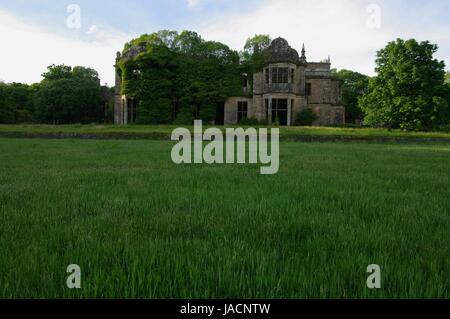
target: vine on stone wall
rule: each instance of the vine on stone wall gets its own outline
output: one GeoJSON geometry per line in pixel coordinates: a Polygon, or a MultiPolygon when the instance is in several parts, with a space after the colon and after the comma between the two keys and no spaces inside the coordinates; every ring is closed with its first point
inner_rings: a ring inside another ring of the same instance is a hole
{"type": "Polygon", "coordinates": [[[250,72],[248,65],[241,63],[239,53],[218,42],[204,40],[195,32],[186,31],[179,33],[172,31],[162,31],[148,35],[144,35],[127,43],[117,64],[118,70],[122,77],[122,84],[121,93],[138,101],[137,123],[165,124],[170,123],[191,123],[195,119],[201,119],[207,122],[215,119],[217,106],[222,103],[230,96],[243,95],[241,75],[250,72]]]}

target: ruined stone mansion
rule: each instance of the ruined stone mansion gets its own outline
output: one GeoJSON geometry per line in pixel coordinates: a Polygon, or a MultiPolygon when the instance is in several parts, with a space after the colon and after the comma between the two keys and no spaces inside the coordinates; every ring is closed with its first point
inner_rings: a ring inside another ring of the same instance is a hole
{"type": "MultiPolygon", "coordinates": [[[[343,124],[345,123],[345,109],[341,103],[341,94],[340,83],[332,77],[330,58],[323,62],[307,62],[305,47],[302,48],[301,55],[283,38],[276,38],[266,51],[268,63],[261,72],[254,74],[252,84],[243,74],[243,96],[228,97],[222,108],[218,108],[216,125],[223,124],[227,125],[236,124],[246,118],[256,119],[261,122],[274,123],[286,126],[294,125],[297,114],[306,109],[311,109],[316,116],[316,120],[313,124],[317,126],[343,124]]],[[[137,106],[135,101],[124,96],[120,95],[121,87],[121,79],[117,75],[116,84],[116,95],[114,112],[115,124],[130,124],[135,120],[137,106]]],[[[117,59],[122,58],[119,53],[117,59]]]]}

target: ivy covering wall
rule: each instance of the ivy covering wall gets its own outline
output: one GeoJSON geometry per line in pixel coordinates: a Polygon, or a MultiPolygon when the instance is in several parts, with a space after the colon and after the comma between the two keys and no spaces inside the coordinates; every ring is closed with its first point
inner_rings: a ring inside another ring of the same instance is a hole
{"type": "Polygon", "coordinates": [[[144,35],[127,43],[117,64],[118,72],[122,79],[121,93],[138,101],[137,123],[160,124],[175,123],[179,124],[192,123],[194,119],[201,119],[207,122],[211,122],[215,119],[217,106],[225,102],[226,98],[230,96],[243,95],[241,75],[248,71],[248,65],[240,63],[240,54],[222,43],[204,40],[195,32],[186,31],[179,33],[172,31],[161,31],[148,35],[144,35]]]}

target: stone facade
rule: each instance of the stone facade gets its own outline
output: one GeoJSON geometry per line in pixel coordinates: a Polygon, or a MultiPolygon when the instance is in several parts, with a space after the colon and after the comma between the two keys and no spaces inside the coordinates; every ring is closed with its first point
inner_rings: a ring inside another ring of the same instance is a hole
{"type": "MultiPolygon", "coordinates": [[[[294,124],[297,114],[308,108],[312,110],[318,119],[312,124],[319,126],[324,125],[345,124],[345,109],[341,104],[341,91],[339,82],[332,78],[330,61],[315,63],[307,62],[304,46],[300,56],[296,50],[290,47],[286,39],[278,38],[273,41],[265,53],[269,62],[262,71],[254,74],[252,87],[248,86],[243,88],[243,93],[247,96],[235,97],[230,97],[225,101],[223,119],[225,125],[237,124],[245,118],[253,119],[270,124],[275,123],[289,126],[294,124]]],[[[122,77],[116,66],[116,85],[114,115],[114,122],[118,125],[124,125],[134,123],[136,116],[137,103],[133,99],[121,94],[122,77]]],[[[117,53],[117,61],[124,59],[129,59],[140,52],[140,48],[136,48],[123,54],[117,53]]]]}
{"type": "Polygon", "coordinates": [[[317,118],[314,125],[332,125],[345,123],[345,109],[341,104],[341,92],[339,82],[331,77],[331,65],[330,61],[318,63],[307,63],[304,47],[301,56],[281,37],[273,41],[267,51],[269,64],[260,72],[253,75],[253,94],[251,98],[245,97],[229,97],[225,104],[225,124],[237,124],[242,117],[253,118],[269,124],[277,122],[282,125],[294,125],[297,114],[308,108],[312,109],[317,118]]]}

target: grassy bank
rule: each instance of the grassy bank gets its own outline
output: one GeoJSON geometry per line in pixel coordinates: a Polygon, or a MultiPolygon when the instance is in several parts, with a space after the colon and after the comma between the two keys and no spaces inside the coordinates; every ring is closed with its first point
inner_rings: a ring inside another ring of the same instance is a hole
{"type": "MultiPolygon", "coordinates": [[[[45,125],[0,125],[0,137],[44,138],[83,138],[87,139],[91,138],[110,139],[141,139],[164,140],[169,139],[172,132],[178,126],[168,125],[157,125],[153,126],[145,125],[132,125],[126,126],[104,125],[63,125],[59,126],[45,125]]],[[[347,128],[307,127],[281,127],[280,132],[281,140],[288,141],[334,141],[338,140],[347,141],[375,141],[373,142],[395,141],[418,142],[423,141],[446,142],[450,143],[450,133],[436,132],[406,132],[399,130],[392,130],[365,128],[361,129],[347,128]]],[[[189,127],[192,131],[194,126],[189,127]]]]}
{"type": "MultiPolygon", "coordinates": [[[[12,139],[2,138],[0,142],[0,256],[0,297],[55,297],[198,298],[209,297],[232,298],[387,298],[450,298],[450,250],[449,241],[450,217],[450,145],[336,143],[281,143],[280,171],[276,176],[259,175],[259,165],[193,165],[175,166],[170,159],[171,141],[123,141],[12,139]],[[82,290],[70,290],[65,287],[66,267],[74,262],[82,268],[82,290]],[[366,267],[374,263],[382,266],[382,290],[366,289],[366,267]]],[[[146,129],[141,127],[103,127],[111,130],[146,129]]]]}

